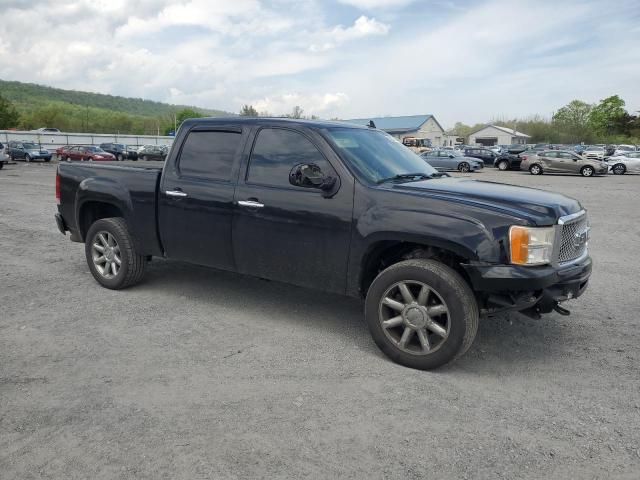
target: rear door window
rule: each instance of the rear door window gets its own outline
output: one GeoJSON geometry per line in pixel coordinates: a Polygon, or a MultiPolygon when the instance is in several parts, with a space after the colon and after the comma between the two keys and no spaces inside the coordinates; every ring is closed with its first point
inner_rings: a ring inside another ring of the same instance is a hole
{"type": "MultiPolygon", "coordinates": [[[[239,131],[196,131],[189,133],[182,147],[178,164],[180,176],[204,178],[225,181],[231,181],[231,176],[235,159],[240,148],[242,135],[239,131]]],[[[162,154],[161,148],[157,148],[154,153],[162,154]]]]}

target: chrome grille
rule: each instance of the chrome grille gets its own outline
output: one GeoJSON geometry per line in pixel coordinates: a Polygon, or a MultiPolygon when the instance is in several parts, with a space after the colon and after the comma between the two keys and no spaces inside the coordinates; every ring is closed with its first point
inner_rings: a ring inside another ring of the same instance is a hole
{"type": "Polygon", "coordinates": [[[582,256],[587,251],[587,242],[589,235],[589,226],[587,216],[584,211],[580,216],[564,221],[560,218],[561,240],[558,261],[561,263],[573,260],[582,256]]]}

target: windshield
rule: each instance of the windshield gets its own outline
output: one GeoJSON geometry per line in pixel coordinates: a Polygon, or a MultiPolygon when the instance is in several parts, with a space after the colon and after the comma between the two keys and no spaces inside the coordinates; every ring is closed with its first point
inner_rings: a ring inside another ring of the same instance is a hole
{"type": "Polygon", "coordinates": [[[88,151],[95,152],[103,152],[103,150],[99,147],[86,147],[87,152],[88,151]]]}
{"type": "Polygon", "coordinates": [[[330,128],[326,131],[346,161],[356,170],[359,175],[371,183],[376,183],[399,175],[421,173],[428,175],[437,173],[435,169],[429,165],[419,156],[386,133],[376,130],[355,129],[349,128],[330,128]]]}
{"type": "Polygon", "coordinates": [[[627,151],[631,152],[636,150],[633,147],[629,146],[620,145],[619,147],[618,145],[618,150],[623,151],[627,151]]]}

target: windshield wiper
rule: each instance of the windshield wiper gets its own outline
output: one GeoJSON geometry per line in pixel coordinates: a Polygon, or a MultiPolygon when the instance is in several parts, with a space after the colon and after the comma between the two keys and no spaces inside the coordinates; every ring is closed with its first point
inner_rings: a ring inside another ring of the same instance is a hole
{"type": "Polygon", "coordinates": [[[439,172],[435,172],[431,174],[421,173],[408,173],[395,175],[395,176],[379,180],[376,184],[381,184],[386,182],[393,181],[401,180],[408,181],[417,181],[427,179],[435,178],[439,178],[443,176],[449,176],[439,172]]]}

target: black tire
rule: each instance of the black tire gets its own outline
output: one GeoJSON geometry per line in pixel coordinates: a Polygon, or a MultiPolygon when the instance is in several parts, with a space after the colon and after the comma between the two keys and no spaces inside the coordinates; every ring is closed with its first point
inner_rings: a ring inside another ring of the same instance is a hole
{"type": "Polygon", "coordinates": [[[533,175],[539,175],[543,174],[543,170],[541,166],[538,164],[534,164],[529,167],[529,172],[533,175]]]}
{"type": "Polygon", "coordinates": [[[2,161],[0,161],[0,170],[2,170],[4,166],[4,162],[2,161]]]}
{"type": "Polygon", "coordinates": [[[591,177],[595,175],[595,170],[593,167],[589,166],[584,166],[580,171],[581,175],[585,177],[591,177]]]}
{"type": "Polygon", "coordinates": [[[149,160],[147,155],[144,155],[142,158],[143,161],[147,161],[149,160]]]}
{"type": "Polygon", "coordinates": [[[615,164],[612,168],[613,173],[616,175],[622,175],[626,173],[626,166],[623,164],[617,163],[619,164],[615,164]]]}
{"type": "Polygon", "coordinates": [[[123,161],[124,159],[123,155],[122,154],[118,154],[117,159],[119,161],[123,161]]]}
{"type": "Polygon", "coordinates": [[[69,156],[66,156],[64,159],[65,161],[70,162],[71,160],[69,156]]]}
{"type": "Polygon", "coordinates": [[[87,262],[90,270],[95,280],[103,286],[107,288],[115,290],[127,288],[140,282],[144,275],[147,261],[145,256],[141,255],[136,252],[135,248],[124,219],[120,217],[113,217],[98,220],[91,225],[86,235],[85,242],[85,253],[87,262]],[[99,272],[93,259],[92,251],[92,247],[100,232],[106,232],[114,237],[119,247],[120,258],[121,262],[119,270],[116,275],[111,278],[107,278],[99,272]]]}
{"type": "Polygon", "coordinates": [[[51,158],[45,158],[44,161],[46,163],[50,162],[51,158]]]}
{"type": "Polygon", "coordinates": [[[501,160],[497,165],[498,170],[505,171],[509,169],[509,162],[505,160],[501,160]]]}
{"type": "Polygon", "coordinates": [[[458,166],[458,170],[463,173],[466,173],[470,171],[470,165],[466,162],[461,162],[458,166]]]}
{"type": "Polygon", "coordinates": [[[438,261],[425,259],[411,259],[394,264],[380,273],[372,283],[367,294],[365,306],[365,317],[375,343],[392,361],[408,367],[424,370],[437,368],[463,355],[472,344],[478,330],[479,312],[475,296],[467,283],[456,271],[438,261]],[[425,353],[408,353],[402,350],[389,339],[381,323],[382,313],[381,301],[391,287],[399,282],[420,282],[432,289],[442,298],[448,308],[447,321],[449,330],[447,335],[433,352],[425,353]]]}
{"type": "Polygon", "coordinates": [[[30,161],[31,163],[31,159],[30,155],[27,154],[25,157],[25,162],[29,163],[30,161]]]}

